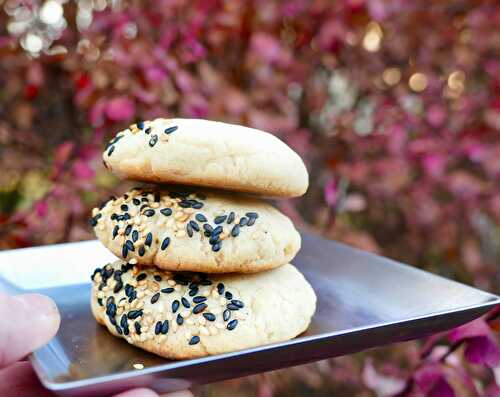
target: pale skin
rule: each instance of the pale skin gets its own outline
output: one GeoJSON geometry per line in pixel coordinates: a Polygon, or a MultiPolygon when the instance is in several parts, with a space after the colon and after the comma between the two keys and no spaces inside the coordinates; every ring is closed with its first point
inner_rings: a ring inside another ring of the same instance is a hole
{"type": "MultiPolygon", "coordinates": [[[[0,397],[30,397],[34,396],[47,397],[54,396],[50,392],[43,388],[26,358],[29,353],[46,344],[56,333],[60,324],[60,315],[55,303],[48,297],[38,294],[28,294],[12,296],[0,292],[0,334],[0,397]]],[[[130,390],[116,395],[113,397],[160,397],[157,393],[149,389],[142,388],[130,390]]],[[[189,390],[161,395],[165,397],[193,397],[189,390]]]]}

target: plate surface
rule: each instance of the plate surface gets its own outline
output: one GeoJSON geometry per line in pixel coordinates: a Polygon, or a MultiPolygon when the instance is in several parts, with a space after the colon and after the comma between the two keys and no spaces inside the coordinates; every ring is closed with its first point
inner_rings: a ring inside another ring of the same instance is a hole
{"type": "Polygon", "coordinates": [[[90,284],[89,276],[94,268],[115,259],[98,241],[91,241],[0,252],[0,289],[15,293],[32,290],[53,296],[62,312],[62,325],[56,337],[47,345],[31,355],[31,360],[38,375],[45,386],[62,396],[98,396],[143,386],[164,392],[290,366],[355,352],[380,345],[422,337],[460,325],[483,314],[500,302],[499,297],[390,260],[311,235],[303,234],[303,249],[293,262],[304,274],[318,295],[317,311],[307,332],[294,340],[205,358],[181,361],[169,361],[140,350],[113,336],[95,322],[90,312],[89,301],[90,284]]]}

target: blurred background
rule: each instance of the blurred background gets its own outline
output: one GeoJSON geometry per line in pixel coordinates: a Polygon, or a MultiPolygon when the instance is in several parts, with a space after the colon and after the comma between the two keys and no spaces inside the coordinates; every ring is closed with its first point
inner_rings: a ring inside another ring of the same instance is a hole
{"type": "MultiPolygon", "coordinates": [[[[0,250],[94,238],[88,223],[91,207],[130,186],[106,172],[100,157],[105,143],[114,133],[139,119],[176,116],[214,119],[252,126],[274,133],[296,150],[306,162],[312,180],[305,197],[277,203],[301,228],[497,293],[500,289],[500,5],[498,1],[310,0],[204,0],[194,1],[46,0],[34,1],[0,0],[0,250]]],[[[199,388],[199,396],[447,396],[500,396],[500,378],[497,313],[469,325],[425,341],[409,342],[346,357],[199,388]]]]}

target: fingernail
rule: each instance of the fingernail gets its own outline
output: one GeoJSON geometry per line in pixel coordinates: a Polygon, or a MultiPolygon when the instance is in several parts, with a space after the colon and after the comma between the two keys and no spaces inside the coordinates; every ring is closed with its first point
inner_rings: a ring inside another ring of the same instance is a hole
{"type": "Polygon", "coordinates": [[[50,298],[46,296],[38,294],[25,294],[13,297],[20,303],[20,310],[24,310],[29,319],[33,329],[37,329],[44,330],[40,334],[41,342],[45,343],[48,335],[55,335],[60,324],[60,314],[54,301],[50,298]]]}

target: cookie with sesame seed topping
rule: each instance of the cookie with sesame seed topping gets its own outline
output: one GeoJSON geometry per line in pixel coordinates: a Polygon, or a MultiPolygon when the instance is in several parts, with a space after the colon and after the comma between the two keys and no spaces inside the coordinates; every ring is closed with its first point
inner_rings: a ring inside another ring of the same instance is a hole
{"type": "Polygon", "coordinates": [[[95,208],[92,215],[94,230],[99,240],[115,255],[125,260],[173,271],[195,271],[209,273],[251,273],[273,268],[286,264],[294,257],[300,248],[301,238],[289,218],[267,203],[257,198],[234,193],[226,193],[218,191],[200,191],[194,190],[178,191],[164,187],[153,187],[149,188],[136,188],[117,198],[112,198],[101,208],[95,208]]]}
{"type": "Polygon", "coordinates": [[[306,330],[315,311],[316,303],[315,293],[303,276],[293,265],[287,264],[278,268],[253,274],[239,275],[208,275],[201,273],[176,273],[148,267],[142,267],[120,260],[95,270],[92,277],[91,305],[93,316],[113,334],[140,348],[170,359],[184,359],[224,353],[287,340],[295,337],[306,330]],[[116,292],[114,285],[120,281],[125,287],[116,292]],[[119,277],[109,276],[118,272],[119,277]],[[195,289],[197,294],[190,294],[195,289]]]}
{"type": "Polygon", "coordinates": [[[304,194],[308,186],[308,174],[305,166],[299,155],[277,137],[269,133],[252,128],[220,122],[198,119],[159,119],[137,123],[118,133],[109,143],[103,153],[103,160],[107,168],[123,178],[148,182],[202,186],[279,197],[296,197],[304,194]]]}

